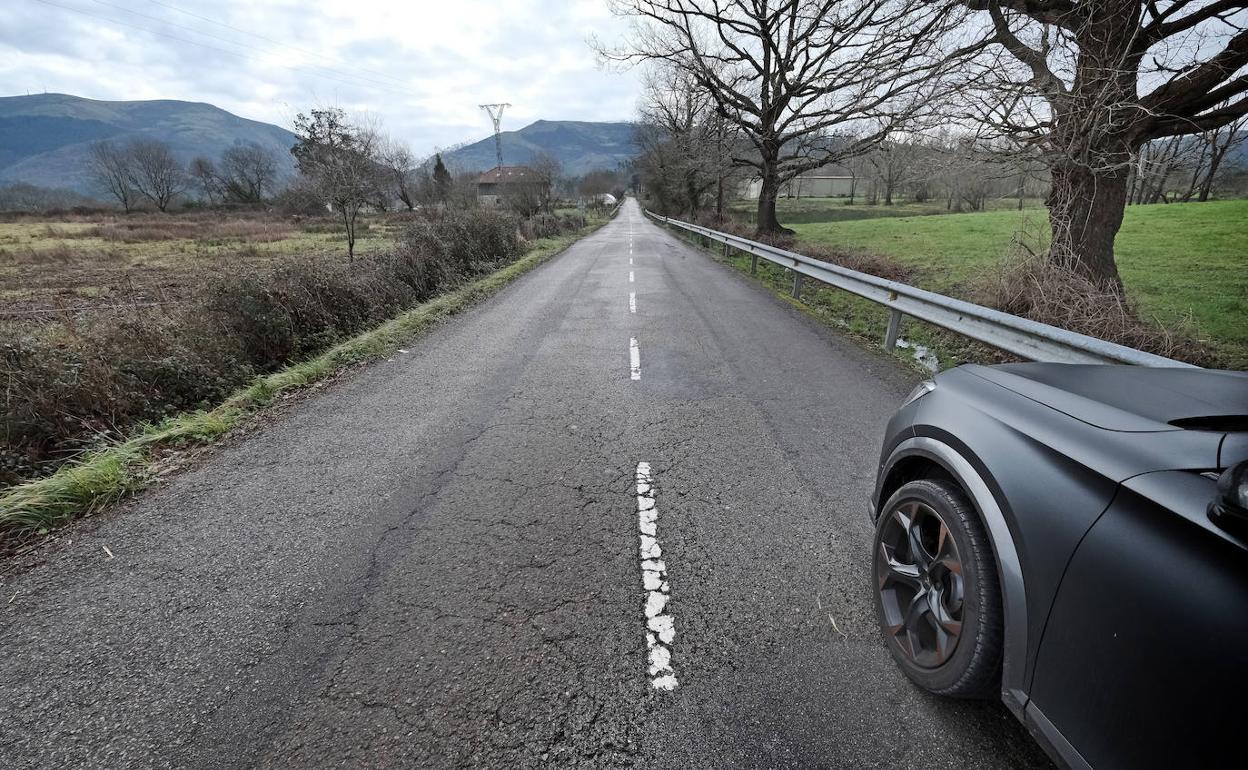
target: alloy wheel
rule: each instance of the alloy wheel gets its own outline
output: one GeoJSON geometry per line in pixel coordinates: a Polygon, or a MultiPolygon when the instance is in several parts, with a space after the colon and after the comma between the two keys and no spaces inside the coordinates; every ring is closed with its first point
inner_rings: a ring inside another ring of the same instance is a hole
{"type": "Polygon", "coordinates": [[[885,631],[907,659],[919,667],[929,669],[940,667],[954,654],[962,632],[964,605],[963,566],[953,534],[940,514],[932,506],[912,499],[905,500],[887,514],[888,518],[881,527],[876,565],[877,584],[883,610],[885,631]]]}

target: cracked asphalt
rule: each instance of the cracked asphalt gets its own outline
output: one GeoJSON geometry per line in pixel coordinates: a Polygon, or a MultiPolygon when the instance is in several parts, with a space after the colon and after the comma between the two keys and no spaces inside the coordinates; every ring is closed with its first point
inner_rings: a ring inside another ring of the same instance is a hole
{"type": "Polygon", "coordinates": [[[352,374],[277,415],[265,429],[230,443],[181,475],[79,528],[40,565],[5,578],[0,588],[0,768],[443,767],[1046,767],[1049,761],[999,705],[943,700],[919,692],[895,669],[875,628],[869,593],[869,523],[864,509],[885,421],[918,377],[898,364],[824,330],[747,279],[650,224],[630,198],[615,221],[485,303],[412,343],[407,352],[352,374]],[[671,693],[652,689],[648,675],[633,471],[641,461],[651,463],[676,630],[671,659],[681,685],[671,693]],[[629,338],[639,341],[642,379],[630,380],[629,338]]]}

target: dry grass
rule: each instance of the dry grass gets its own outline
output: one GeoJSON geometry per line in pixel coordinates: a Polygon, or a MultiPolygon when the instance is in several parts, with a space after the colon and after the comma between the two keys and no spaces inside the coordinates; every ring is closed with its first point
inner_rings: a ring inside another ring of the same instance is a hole
{"type": "Polygon", "coordinates": [[[909,283],[915,272],[913,268],[903,263],[884,255],[860,252],[837,250],[819,246],[803,246],[800,252],[808,256],[853,270],[896,282],[909,283]]]}
{"type": "MultiPolygon", "coordinates": [[[[194,299],[208,282],[224,273],[269,268],[290,258],[333,265],[345,261],[345,245],[338,224],[323,217],[295,218],[273,213],[247,211],[243,212],[185,212],[172,215],[137,213],[126,216],[110,213],[58,215],[54,217],[0,216],[0,319],[23,319],[35,322],[60,318],[63,313],[136,305],[180,303],[194,299]]],[[[403,224],[382,221],[363,231],[356,252],[373,255],[389,249],[403,224]]]]}
{"type": "Polygon", "coordinates": [[[909,282],[916,272],[913,267],[886,255],[862,250],[848,250],[813,244],[798,244],[792,235],[757,236],[752,225],[735,219],[729,219],[719,223],[703,222],[704,226],[731,233],[740,237],[759,241],[853,270],[889,280],[900,282],[909,282]]]}
{"type": "MultiPolygon", "coordinates": [[[[211,241],[242,240],[253,242],[272,242],[290,238],[295,232],[293,225],[284,221],[231,218],[222,220],[186,219],[166,217],[162,219],[149,218],[117,220],[82,229],[66,231],[58,237],[75,238],[96,238],[109,243],[122,243],[129,244],[181,240],[211,241]]],[[[48,226],[49,231],[54,230],[54,226],[48,226]]],[[[49,232],[49,237],[55,237],[49,232]]]]}
{"type": "Polygon", "coordinates": [[[11,264],[40,265],[63,265],[68,264],[80,256],[80,251],[62,242],[45,248],[33,248],[29,246],[24,246],[11,249],[0,248],[0,258],[11,260],[11,264]]]}
{"type": "Polygon", "coordinates": [[[1198,339],[1190,319],[1183,323],[1162,325],[1142,317],[1138,305],[1120,291],[1105,288],[1072,271],[1053,265],[1041,254],[1026,254],[1006,259],[995,272],[989,272],[980,285],[974,301],[1012,314],[1159,355],[1205,366],[1217,365],[1208,347],[1198,339]]]}

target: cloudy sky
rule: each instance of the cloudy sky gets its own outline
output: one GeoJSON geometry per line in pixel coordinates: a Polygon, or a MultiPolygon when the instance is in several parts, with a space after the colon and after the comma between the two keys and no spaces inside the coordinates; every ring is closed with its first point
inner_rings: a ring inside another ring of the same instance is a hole
{"type": "Polygon", "coordinates": [[[54,91],[105,100],[174,99],[209,102],[245,117],[289,126],[294,113],[316,106],[335,105],[376,116],[390,133],[405,139],[420,153],[489,135],[488,117],[477,106],[485,102],[510,102],[503,129],[517,129],[537,119],[626,120],[634,114],[637,92],[637,75],[600,70],[586,39],[593,33],[606,40],[619,39],[624,24],[607,13],[605,0],[1,0],[0,11],[0,96],[54,91]]]}

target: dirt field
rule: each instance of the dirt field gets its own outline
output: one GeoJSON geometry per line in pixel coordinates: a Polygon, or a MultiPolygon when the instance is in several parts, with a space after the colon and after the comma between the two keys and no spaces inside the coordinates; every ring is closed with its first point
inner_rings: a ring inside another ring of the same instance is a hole
{"type": "MultiPolygon", "coordinates": [[[[34,218],[22,217],[0,222],[0,321],[34,322],[121,306],[142,305],[156,307],[188,301],[222,271],[245,269],[292,257],[320,260],[346,260],[345,237],[333,219],[311,220],[260,214],[193,214],[170,215],[140,214],[123,217],[111,215],[34,218]]],[[[380,251],[390,245],[403,224],[378,219],[361,228],[356,254],[380,251]]]]}

